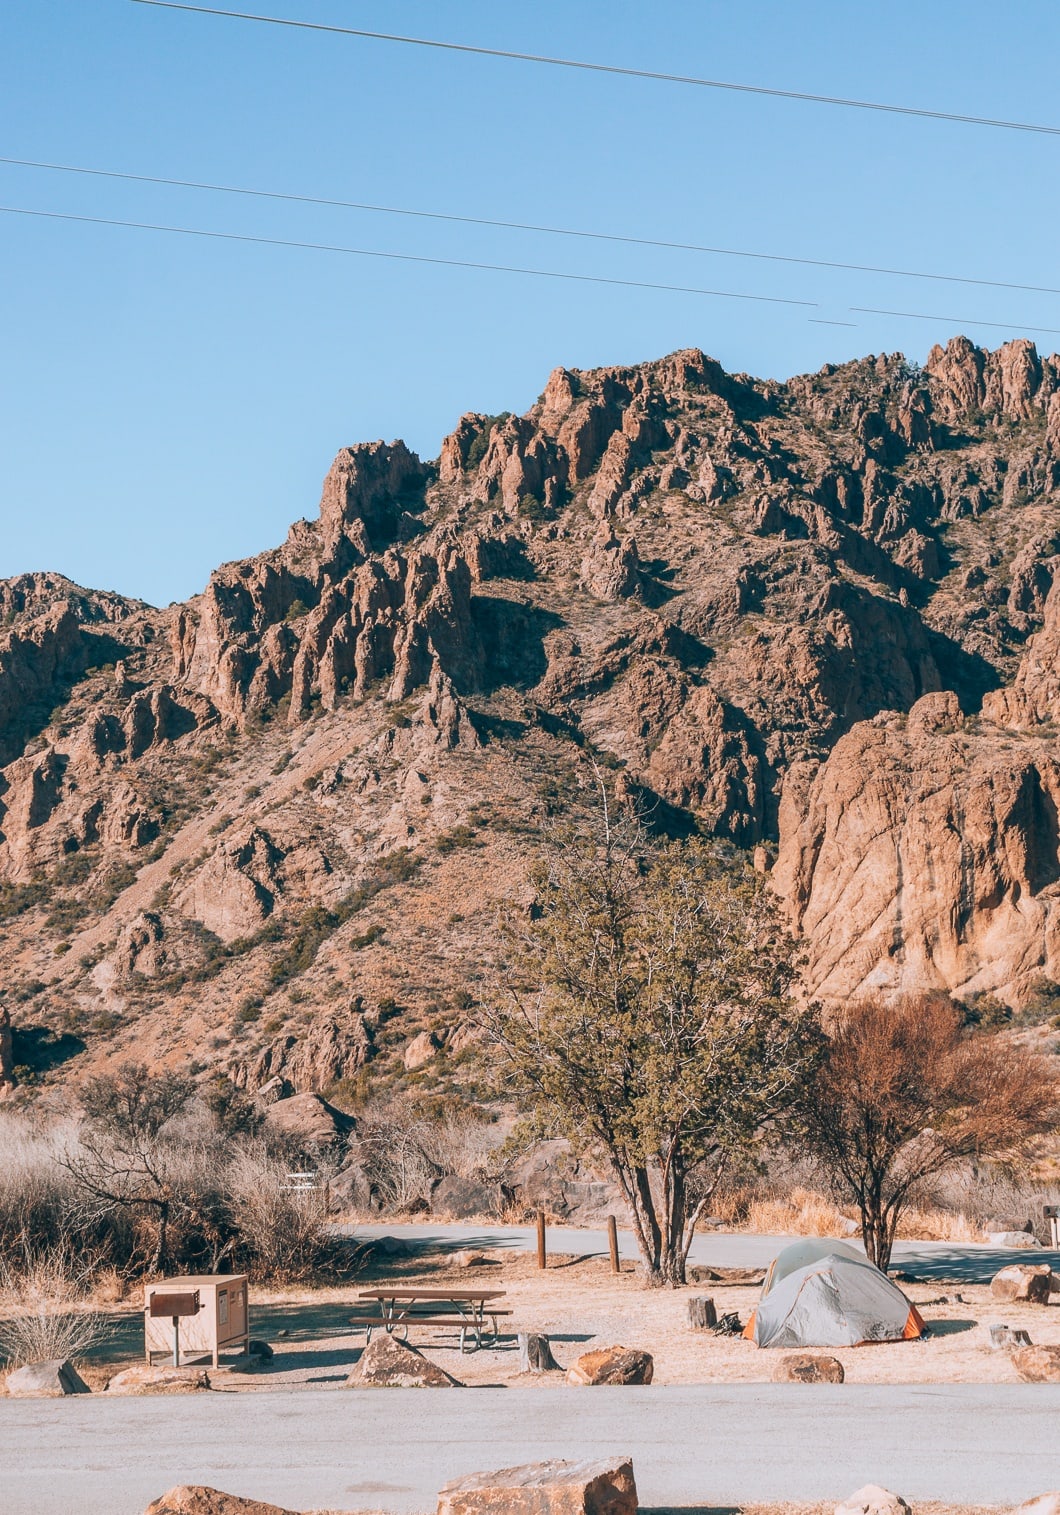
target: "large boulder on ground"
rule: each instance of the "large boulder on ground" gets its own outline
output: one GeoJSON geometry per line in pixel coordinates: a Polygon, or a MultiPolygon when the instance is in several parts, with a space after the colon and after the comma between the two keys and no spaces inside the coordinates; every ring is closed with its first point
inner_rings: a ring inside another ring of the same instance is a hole
{"type": "Polygon", "coordinates": [[[10,1372],[7,1379],[7,1393],[13,1397],[59,1397],[92,1392],[68,1360],[52,1360],[46,1362],[27,1364],[10,1372]]]}
{"type": "Polygon", "coordinates": [[[880,1486],[869,1484],[857,1491],[835,1507],[835,1515],[910,1515],[910,1507],[902,1497],[880,1486]]]}
{"type": "Polygon", "coordinates": [[[688,1270],[688,1280],[693,1283],[717,1283],[732,1287],[760,1287],[765,1280],[765,1269],[710,1266],[694,1266],[688,1270]]]}
{"type": "Polygon", "coordinates": [[[1060,1515],[1060,1491],[1051,1491],[1038,1496],[1033,1499],[1022,1504],[1014,1511],[1012,1515],[1060,1515]]]}
{"type": "Polygon", "coordinates": [[[1051,1287],[1051,1269],[1048,1264],[1032,1265],[1013,1264],[1001,1269],[991,1280],[990,1288],[993,1298],[1004,1301],[1048,1304],[1051,1287]]]}
{"type": "Polygon", "coordinates": [[[403,1056],[403,1063],[406,1071],[415,1071],[436,1057],[441,1049],[441,1043],[434,1031],[424,1031],[412,1038],[406,1047],[403,1056]]]}
{"type": "Polygon", "coordinates": [[[614,1385],[644,1385],[652,1383],[654,1360],[649,1352],[617,1346],[591,1351],[580,1356],[568,1370],[567,1377],[569,1383],[585,1386],[614,1385]]]}
{"type": "Polygon", "coordinates": [[[439,1180],[432,1190],[430,1204],[431,1214],[455,1220],[462,1220],[484,1216],[495,1217],[500,1215],[504,1207],[504,1197],[499,1185],[485,1183],[453,1175],[447,1175],[439,1180]]]}
{"type": "Polygon", "coordinates": [[[784,1383],[818,1383],[841,1384],[845,1378],[844,1368],[839,1360],[829,1355],[806,1353],[793,1353],[783,1355],[773,1368],[771,1376],[773,1382],[784,1383]]]}
{"type": "Polygon", "coordinates": [[[345,1381],[344,1387],[356,1388],[367,1387],[441,1387],[460,1386],[455,1379],[412,1347],[398,1341],[386,1332],[380,1332],[364,1349],[356,1365],[345,1381]]]}
{"type": "Polygon", "coordinates": [[[1060,1346],[1031,1345],[1016,1347],[1011,1354],[1011,1362],[1019,1375],[1025,1382],[1040,1383],[1060,1383],[1060,1346]]]}
{"type": "Polygon", "coordinates": [[[194,1486],[180,1485],[171,1489],[150,1504],[143,1515],[297,1515],[297,1513],[271,1504],[223,1492],[208,1486],[194,1486]]]}
{"type": "Polygon", "coordinates": [[[209,1390],[211,1386],[207,1371],[198,1367],[175,1367],[171,1365],[157,1366],[144,1363],[123,1370],[109,1380],[105,1391],[110,1394],[137,1395],[190,1393],[209,1390]]]}
{"type": "Polygon", "coordinates": [[[356,1121],[316,1093],[302,1093],[280,1099],[268,1106],[265,1117],[266,1128],[273,1134],[285,1137],[303,1149],[328,1149],[341,1145],[355,1127],[356,1121]]]}
{"type": "Polygon", "coordinates": [[[1037,1249],[1038,1243],[1033,1235],[1023,1230],[1014,1230],[991,1231],[987,1233],[989,1243],[997,1248],[1030,1250],[1037,1249]]]}
{"type": "Polygon", "coordinates": [[[632,1463],[628,1458],[572,1461],[553,1460],[464,1477],[446,1484],[439,1493],[438,1515],[557,1515],[636,1515],[638,1501],[632,1463]]]}

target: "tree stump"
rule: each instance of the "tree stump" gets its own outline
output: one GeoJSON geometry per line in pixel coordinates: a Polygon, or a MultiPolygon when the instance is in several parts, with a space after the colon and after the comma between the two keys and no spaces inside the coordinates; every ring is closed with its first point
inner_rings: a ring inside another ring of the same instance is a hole
{"type": "Polygon", "coordinates": [[[688,1299],[688,1317],[689,1325],[692,1330],[704,1330],[713,1329],[717,1324],[717,1314],[713,1299],[709,1297],[696,1296],[688,1299]]]}
{"type": "Polygon", "coordinates": [[[549,1337],[543,1334],[519,1332],[518,1336],[519,1356],[519,1371],[526,1373],[540,1373],[550,1371],[561,1371],[560,1366],[553,1357],[549,1337]]]}

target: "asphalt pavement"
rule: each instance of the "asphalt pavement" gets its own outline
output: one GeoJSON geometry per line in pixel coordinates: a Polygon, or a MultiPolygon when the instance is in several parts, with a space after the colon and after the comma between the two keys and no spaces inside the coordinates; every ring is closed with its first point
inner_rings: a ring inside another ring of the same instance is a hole
{"type": "MultiPolygon", "coordinates": [[[[552,1457],[632,1455],[643,1508],[719,1508],[748,1502],[831,1500],[872,1481],[892,1487],[910,1499],[1012,1505],[1060,1484],[1060,1385],[870,1385],[818,1386],[739,1384],[572,1390],[564,1387],[483,1388],[452,1393],[417,1390],[310,1390],[108,1399],[104,1394],[53,1401],[0,1400],[0,1513],[9,1515],[139,1515],[150,1500],[177,1482],[204,1483],[295,1509],[380,1509],[400,1514],[433,1510],[439,1485],[454,1476],[552,1457]]],[[[1006,1262],[1044,1260],[1060,1271],[1060,1254],[945,1243],[904,1243],[895,1248],[895,1265],[917,1278],[986,1281],[1006,1262]]],[[[376,1224],[349,1228],[360,1238],[389,1235],[431,1251],[535,1246],[534,1228],[376,1224]]],[[[709,1233],[695,1237],[691,1262],[728,1267],[764,1267],[790,1238],[709,1233]]],[[[604,1231],[549,1227],[549,1250],[572,1254],[607,1253],[604,1231]]],[[[631,1234],[619,1233],[622,1255],[637,1256],[631,1234]]]]}
{"type": "MultiPolygon", "coordinates": [[[[968,1283],[987,1283],[1001,1268],[1014,1262],[1047,1263],[1060,1273],[1060,1252],[1031,1249],[1000,1249],[987,1244],[937,1242],[897,1242],[891,1266],[925,1282],[950,1279],[968,1283]]],[[[531,1250],[536,1248],[536,1230],[531,1226],[485,1226],[481,1224],[398,1224],[374,1223],[338,1228],[363,1240],[388,1235],[422,1247],[427,1254],[461,1248],[485,1250],[509,1248],[531,1250]]],[[[696,1233],[688,1256],[691,1265],[765,1269],[780,1250],[800,1237],[717,1232],[696,1233]]],[[[551,1252],[583,1255],[608,1254],[607,1236],[603,1230],[549,1226],[546,1241],[551,1252]]],[[[639,1255],[631,1232],[619,1231],[620,1256],[636,1260],[639,1255]]],[[[842,1244],[860,1249],[858,1238],[850,1238],[842,1244]]]]}
{"type": "Polygon", "coordinates": [[[100,1397],[0,1403],[0,1508],[9,1515],[138,1515],[151,1499],[178,1482],[202,1483],[295,1509],[433,1511],[439,1486],[453,1476],[552,1457],[632,1455],[642,1508],[721,1508],[751,1501],[841,1498],[868,1482],[882,1483],[910,1499],[1012,1505],[1060,1484],[1060,1387],[1023,1385],[875,1386],[716,1385],[649,1388],[425,1390],[347,1390],[110,1399],[100,1397]]]}

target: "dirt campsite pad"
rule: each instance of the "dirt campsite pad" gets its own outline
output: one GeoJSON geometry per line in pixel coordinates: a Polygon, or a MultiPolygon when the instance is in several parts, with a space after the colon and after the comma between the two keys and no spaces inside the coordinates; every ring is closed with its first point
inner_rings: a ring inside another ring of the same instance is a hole
{"type": "MultiPolygon", "coordinates": [[[[549,1335],[556,1360],[565,1368],[584,1352],[617,1344],[648,1351],[653,1356],[655,1385],[768,1382],[779,1354],[738,1337],[690,1329],[687,1303],[692,1296],[711,1295],[719,1317],[735,1313],[745,1323],[759,1296],[759,1288],[716,1282],[662,1290],[645,1290],[630,1262],[615,1276],[606,1257],[553,1254],[543,1272],[530,1253],[499,1250],[480,1253],[482,1260],[472,1267],[456,1265],[451,1254],[411,1249],[408,1256],[373,1256],[353,1281],[341,1287],[270,1292],[254,1289],[251,1334],[272,1344],[272,1360],[228,1358],[209,1376],[216,1390],[250,1392],[343,1384],[365,1346],[364,1330],[348,1324],[358,1292],[390,1282],[434,1288],[479,1286],[504,1289],[509,1314],[497,1344],[461,1353],[456,1331],[419,1323],[410,1342],[460,1382],[468,1385],[532,1383],[574,1393],[562,1373],[520,1376],[516,1332],[534,1332],[549,1335]]],[[[994,1300],[987,1284],[902,1283],[930,1330],[924,1340],[827,1349],[842,1362],[848,1384],[1020,1382],[1008,1352],[991,1347],[988,1326],[999,1323],[1027,1331],[1034,1344],[1060,1346],[1060,1294],[1047,1306],[994,1300]]],[[[128,1311],[116,1316],[116,1331],[105,1354],[87,1362],[82,1373],[95,1391],[128,1362],[142,1360],[142,1315],[128,1311]]]]}

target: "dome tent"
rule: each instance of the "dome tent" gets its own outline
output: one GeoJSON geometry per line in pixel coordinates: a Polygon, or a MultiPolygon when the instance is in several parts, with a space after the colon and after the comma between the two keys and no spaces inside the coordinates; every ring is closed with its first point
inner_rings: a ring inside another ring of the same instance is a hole
{"type": "Polygon", "coordinates": [[[855,1345],[917,1338],[924,1332],[924,1321],[899,1288],[862,1254],[836,1241],[797,1241],[778,1255],[769,1270],[760,1299],[742,1334],[760,1347],[796,1348],[855,1345]]]}

